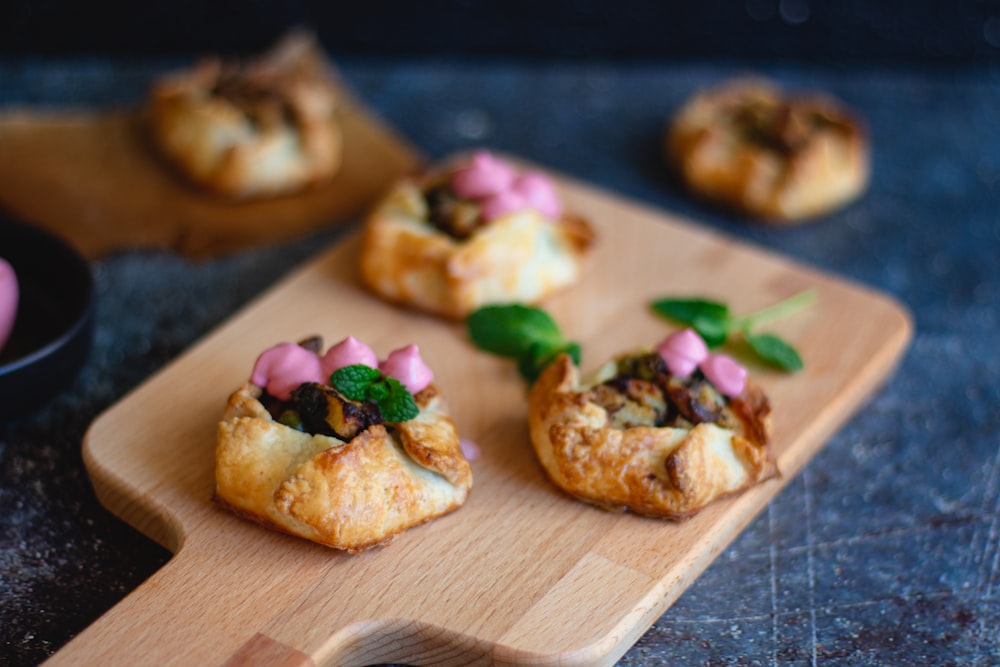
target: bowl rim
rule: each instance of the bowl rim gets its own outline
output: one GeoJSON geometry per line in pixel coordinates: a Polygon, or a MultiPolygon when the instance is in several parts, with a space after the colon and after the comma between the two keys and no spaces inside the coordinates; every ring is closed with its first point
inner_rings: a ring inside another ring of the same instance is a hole
{"type": "MultiPolygon", "coordinates": [[[[50,356],[80,335],[82,329],[88,327],[91,321],[96,302],[96,293],[94,276],[89,262],[75,247],[58,235],[43,227],[25,222],[0,210],[0,237],[8,229],[16,229],[19,234],[32,236],[57,249],[74,263],[74,272],[83,283],[82,290],[83,298],[77,315],[57,336],[44,345],[26,354],[0,364],[0,379],[50,356]]],[[[6,261],[11,261],[9,256],[5,256],[6,261]]]]}

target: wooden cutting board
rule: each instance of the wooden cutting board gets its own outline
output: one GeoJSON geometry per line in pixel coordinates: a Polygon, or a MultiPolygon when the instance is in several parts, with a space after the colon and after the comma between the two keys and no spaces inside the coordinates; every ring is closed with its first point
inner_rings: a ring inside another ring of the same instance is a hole
{"type": "Polygon", "coordinates": [[[387,305],[364,292],[355,274],[359,237],[353,234],[286,278],[94,421],[86,436],[83,454],[97,494],[110,510],[177,553],[169,563],[53,657],[50,664],[351,665],[398,661],[416,665],[611,665],[621,656],[888,376],[910,340],[912,324],[904,308],[887,297],[580,184],[560,179],[568,207],[587,214],[599,232],[597,249],[582,283],[545,304],[567,335],[584,343],[583,370],[593,368],[615,353],[658,342],[676,327],[651,315],[647,303],[660,296],[700,295],[724,300],[742,314],[810,287],[820,296],[814,305],[772,327],[794,343],[805,359],[806,370],[792,376],[750,364],[751,372],[770,394],[774,408],[774,444],[782,477],[713,505],[686,523],[675,523],[607,513],[568,498],[550,485],[533,456],[526,426],[525,387],[510,362],[474,350],[462,326],[387,305]],[[214,431],[228,394],[245,380],[259,351],[279,341],[293,341],[318,332],[330,344],[350,334],[369,342],[379,354],[416,341],[446,394],[462,436],[477,441],[484,455],[473,463],[476,484],[466,505],[455,513],[404,533],[387,547],[353,556],[269,531],[220,510],[212,505],[214,431]]]}

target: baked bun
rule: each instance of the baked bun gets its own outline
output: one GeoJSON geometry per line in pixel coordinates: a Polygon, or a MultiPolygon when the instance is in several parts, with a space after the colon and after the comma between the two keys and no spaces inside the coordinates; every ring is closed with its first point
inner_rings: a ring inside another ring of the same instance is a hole
{"type": "Polygon", "coordinates": [[[486,304],[511,302],[534,303],[576,282],[595,234],[585,219],[563,211],[553,184],[539,172],[517,173],[512,166],[482,151],[467,161],[420,178],[407,179],[395,186],[367,217],[360,260],[361,278],[371,290],[386,300],[457,320],[486,304]]]}
{"type": "Polygon", "coordinates": [[[529,391],[529,419],[531,439],[539,460],[551,480],[567,494],[610,511],[628,511],[647,516],[674,520],[687,518],[718,498],[740,491],[777,474],[768,443],[770,407],[766,395],[749,381],[736,397],[724,397],[698,370],[685,379],[671,374],[658,353],[641,351],[608,362],[588,383],[581,383],[578,370],[566,354],[559,357],[545,369],[529,391]]]}
{"type": "Polygon", "coordinates": [[[327,64],[315,42],[306,34],[294,33],[258,60],[242,64],[225,64],[215,58],[205,60],[191,70],[168,75],[152,87],[149,104],[152,139],[163,155],[192,182],[219,195],[234,199],[262,198],[291,193],[331,180],[340,167],[342,144],[340,125],[334,115],[338,97],[327,64]]]}
{"type": "Polygon", "coordinates": [[[215,500],[225,508],[271,528],[354,554],[389,542],[398,533],[456,510],[465,502],[472,485],[472,468],[463,454],[458,434],[439,389],[432,383],[412,395],[419,412],[414,418],[389,423],[371,401],[350,400],[332,386],[308,381],[297,386],[287,399],[279,399],[251,380],[231,394],[218,427],[215,500]]]}
{"type": "Polygon", "coordinates": [[[759,219],[788,224],[822,215],[859,197],[867,187],[869,175],[869,143],[860,122],[834,99],[816,93],[794,98],[764,80],[751,79],[733,81],[694,96],[675,114],[666,135],[666,157],[685,184],[696,194],[759,219]]]}

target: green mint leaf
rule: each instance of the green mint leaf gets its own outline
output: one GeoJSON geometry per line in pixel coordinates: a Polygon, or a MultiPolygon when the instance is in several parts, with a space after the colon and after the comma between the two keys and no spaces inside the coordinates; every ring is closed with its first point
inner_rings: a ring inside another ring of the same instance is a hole
{"type": "Polygon", "coordinates": [[[519,304],[485,306],[476,310],[465,320],[471,340],[482,350],[506,357],[518,358],[527,353],[532,344],[537,343],[559,344],[562,340],[562,335],[555,321],[543,310],[519,304]]]}
{"type": "Polygon", "coordinates": [[[544,369],[562,353],[568,354],[575,365],[579,365],[582,351],[581,345],[570,340],[557,346],[550,346],[538,344],[532,346],[528,352],[518,358],[518,370],[522,377],[532,385],[544,369]]]}
{"type": "Polygon", "coordinates": [[[715,348],[721,346],[726,340],[729,334],[726,321],[722,321],[710,316],[695,316],[693,320],[690,324],[695,331],[702,337],[709,348],[715,348]]]}
{"type": "Polygon", "coordinates": [[[406,421],[415,418],[419,413],[419,409],[415,402],[414,398],[404,385],[394,378],[386,377],[383,385],[386,389],[385,397],[377,401],[380,410],[384,419],[388,422],[397,423],[406,421]]]}
{"type": "Polygon", "coordinates": [[[386,399],[390,395],[390,390],[385,381],[376,381],[369,386],[365,397],[378,403],[386,399]]]}
{"type": "Polygon", "coordinates": [[[359,401],[366,400],[369,396],[370,386],[381,378],[381,372],[377,369],[361,364],[355,364],[338,369],[332,373],[330,380],[333,387],[350,400],[359,401]]]}
{"type": "Polygon", "coordinates": [[[730,317],[728,308],[724,303],[698,298],[664,298],[652,302],[651,306],[654,312],[659,315],[694,327],[697,321],[710,321],[725,323],[730,317]]]}
{"type": "Polygon", "coordinates": [[[794,372],[802,369],[804,364],[799,354],[794,348],[777,336],[766,333],[762,334],[746,334],[744,338],[757,355],[763,360],[786,371],[794,372]]]}

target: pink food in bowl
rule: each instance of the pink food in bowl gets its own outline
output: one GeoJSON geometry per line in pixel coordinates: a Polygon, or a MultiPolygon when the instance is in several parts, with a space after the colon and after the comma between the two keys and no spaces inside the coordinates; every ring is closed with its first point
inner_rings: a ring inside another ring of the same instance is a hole
{"type": "Polygon", "coordinates": [[[4,259],[0,257],[0,352],[3,349],[13,329],[17,314],[19,299],[19,288],[16,275],[11,265],[4,259]]]}

